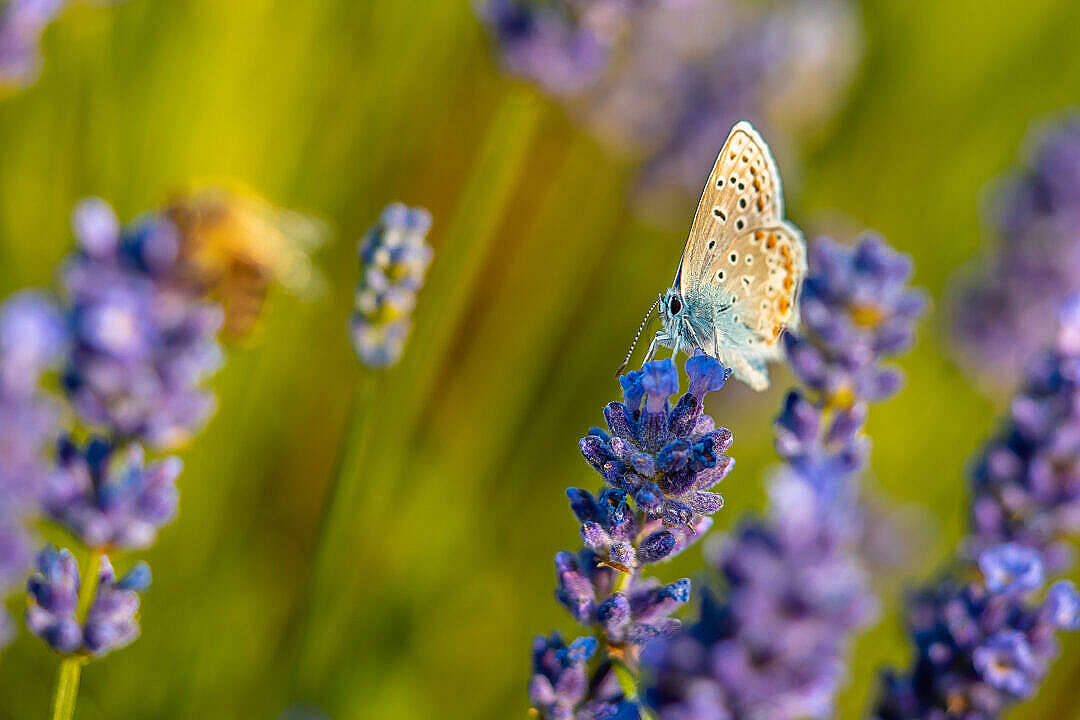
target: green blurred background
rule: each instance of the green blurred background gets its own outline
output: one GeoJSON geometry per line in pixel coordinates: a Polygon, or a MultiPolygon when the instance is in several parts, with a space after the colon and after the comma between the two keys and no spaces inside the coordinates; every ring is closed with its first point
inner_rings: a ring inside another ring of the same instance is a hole
{"type": "MultiPolygon", "coordinates": [[[[272,296],[261,332],[238,348],[213,383],[221,410],[182,455],[181,514],[146,556],[156,575],[142,609],[143,635],[134,645],[84,669],[78,718],[273,718],[291,704],[308,703],[335,718],[525,718],[529,643],[535,633],[575,627],[553,599],[552,554],[578,542],[563,489],[596,482],[575,443],[618,390],[611,376],[646,307],[672,275],[685,232],[657,231],[635,221],[624,200],[635,169],[605,152],[551,103],[500,73],[469,3],[342,0],[132,0],[114,7],[75,6],[45,33],[43,75],[35,86],[0,103],[0,280],[4,292],[51,282],[57,261],[72,247],[67,217],[76,200],[91,193],[109,199],[124,219],[161,203],[172,189],[194,179],[236,178],[280,204],[324,217],[336,232],[316,257],[328,291],[307,302],[280,292],[272,296]],[[356,278],[355,244],[383,205],[397,199],[432,209],[435,256],[406,357],[396,369],[374,375],[357,364],[345,332],[356,278]],[[312,586],[315,566],[334,582],[312,586]]],[[[873,472],[868,480],[889,504],[920,504],[906,574],[928,575],[960,535],[964,516],[965,464],[1000,410],[952,364],[942,328],[942,294],[951,270],[980,250],[979,194],[991,178],[1014,164],[1029,124],[1069,107],[1080,95],[1080,5],[1073,0],[1023,2],[871,0],[863,3],[866,55],[846,108],[806,148],[801,192],[789,198],[789,216],[809,229],[833,212],[878,231],[917,260],[917,280],[937,301],[904,365],[909,380],[903,394],[872,412],[873,472]]],[[[770,423],[789,379],[781,372],[771,393],[755,396],[733,386],[716,396],[710,412],[735,432],[736,469],[726,482],[715,534],[763,501],[762,480],[772,460],[770,423]]],[[[55,680],[57,657],[24,632],[0,660],[0,718],[44,717],[55,680]]],[[[896,578],[883,585],[890,598],[880,625],[859,641],[837,717],[861,718],[878,665],[906,660],[907,648],[893,609],[896,578]]],[[[1039,697],[1017,717],[1079,717],[1080,645],[1073,639],[1039,697]]],[[[668,581],[696,571],[700,548],[660,570],[668,581]]]]}

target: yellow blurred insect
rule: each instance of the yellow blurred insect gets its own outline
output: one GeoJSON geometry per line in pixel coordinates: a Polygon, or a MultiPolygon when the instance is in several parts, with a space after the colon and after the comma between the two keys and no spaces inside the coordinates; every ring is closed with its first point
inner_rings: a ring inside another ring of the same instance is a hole
{"type": "Polygon", "coordinates": [[[310,260],[310,252],[324,240],[326,233],[324,224],[314,218],[275,207],[248,191],[220,186],[211,186],[180,193],[165,206],[164,215],[176,226],[180,236],[180,256],[183,280],[218,298],[225,309],[225,331],[234,338],[247,335],[258,321],[271,284],[276,281],[295,293],[311,296],[321,288],[321,280],[310,260]]]}

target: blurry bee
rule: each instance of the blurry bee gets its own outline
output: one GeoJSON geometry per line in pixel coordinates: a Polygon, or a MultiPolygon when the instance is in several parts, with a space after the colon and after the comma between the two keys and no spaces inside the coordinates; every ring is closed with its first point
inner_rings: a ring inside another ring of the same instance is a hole
{"type": "Polygon", "coordinates": [[[248,335],[260,317],[271,283],[278,282],[296,294],[313,295],[321,286],[321,279],[312,265],[309,255],[326,237],[325,226],[319,221],[304,215],[275,207],[251,193],[215,186],[195,190],[178,195],[164,208],[165,215],[177,228],[180,238],[180,259],[186,281],[220,300],[225,310],[225,331],[234,338],[248,335]]]}

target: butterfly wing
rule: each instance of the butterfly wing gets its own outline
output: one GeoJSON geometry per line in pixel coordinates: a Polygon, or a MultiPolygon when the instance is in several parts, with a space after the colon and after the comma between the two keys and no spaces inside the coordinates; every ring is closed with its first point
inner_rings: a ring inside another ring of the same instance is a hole
{"type": "MultiPolygon", "coordinates": [[[[718,320],[718,330],[728,330],[726,340],[740,338],[739,329],[744,328],[750,332],[744,339],[744,351],[765,352],[776,346],[783,329],[798,325],[798,309],[797,294],[806,270],[804,243],[799,230],[784,221],[778,224],[745,232],[732,239],[723,256],[714,257],[707,270],[708,275],[716,281],[720,295],[719,302],[726,309],[718,320]]],[[[698,296],[709,296],[715,293],[705,293],[698,296]]]]}
{"type": "Polygon", "coordinates": [[[680,291],[685,296],[691,295],[703,282],[713,282],[707,271],[717,258],[724,256],[733,240],[750,230],[775,225],[783,220],[782,187],[776,165],[766,144],[749,123],[741,122],[734,126],[718,156],[704,189],[685,248],[677,279],[680,291]]]}

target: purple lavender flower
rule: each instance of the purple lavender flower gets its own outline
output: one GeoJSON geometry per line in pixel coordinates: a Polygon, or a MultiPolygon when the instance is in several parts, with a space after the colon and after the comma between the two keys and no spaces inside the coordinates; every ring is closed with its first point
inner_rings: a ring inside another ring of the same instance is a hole
{"type": "Polygon", "coordinates": [[[81,450],[67,437],[59,443],[57,469],[47,485],[42,502],[45,513],[76,535],[83,543],[92,548],[114,547],[128,549],[146,548],[155,540],[158,529],[172,520],[177,512],[178,494],[175,482],[183,465],[176,456],[144,465],[143,448],[137,444],[130,444],[121,453],[105,438],[94,438],[81,450]]]}
{"type": "Polygon", "coordinates": [[[810,388],[824,395],[833,404],[848,406],[857,398],[873,402],[888,397],[899,388],[901,377],[898,370],[880,367],[880,359],[906,351],[914,340],[914,323],[926,307],[925,295],[907,286],[912,270],[911,259],[893,250],[876,236],[866,235],[853,247],[846,247],[823,238],[812,244],[810,251],[810,274],[804,282],[800,304],[802,323],[800,334],[788,333],[784,336],[789,360],[798,377],[810,388]]]}
{"type": "Polygon", "coordinates": [[[201,300],[186,283],[176,277],[179,248],[175,226],[152,214],[121,230],[102,201],[93,198],[76,208],[73,225],[81,248],[66,265],[63,278],[68,297],[73,344],[62,381],[75,410],[88,422],[106,429],[116,438],[138,438],[158,447],[171,447],[183,442],[204,424],[215,406],[214,396],[201,390],[201,382],[221,366],[222,352],[216,338],[224,318],[219,306],[201,300]]]}
{"type": "Polygon", "coordinates": [[[134,642],[139,633],[137,618],[139,594],[149,586],[151,578],[149,567],[144,563],[138,563],[117,580],[109,558],[102,556],[97,578],[98,586],[85,620],[82,624],[77,617],[80,583],[78,565],[70,551],[49,546],[40,553],[37,560],[38,570],[28,581],[28,606],[26,616],[27,627],[61,654],[86,653],[99,657],[134,642]]]}
{"type": "Polygon", "coordinates": [[[1030,597],[1044,586],[1046,574],[1063,568],[1070,554],[1061,541],[1066,533],[1077,531],[1075,467],[1080,449],[1072,439],[1080,352],[1080,300],[1072,298],[1062,307],[1056,345],[1033,362],[1024,388],[1014,400],[1011,419],[998,438],[983,451],[975,463],[970,535],[961,546],[951,567],[909,599],[908,626],[917,650],[909,670],[884,672],[875,717],[881,720],[922,717],[992,720],[1020,700],[1033,694],[1058,650],[1054,632],[1080,628],[1080,595],[1072,583],[1058,582],[1049,589],[1041,605],[1034,604],[1030,597]]]}
{"type": "Polygon", "coordinates": [[[1042,559],[1035,550],[1013,543],[1005,543],[987,549],[979,555],[978,564],[983,575],[987,589],[994,593],[1018,593],[1029,592],[1041,587],[1044,581],[1042,559]]]}
{"type": "Polygon", "coordinates": [[[769,482],[768,516],[743,521],[735,533],[710,549],[709,559],[726,580],[719,590],[706,590],[699,620],[674,635],[646,646],[642,655],[644,702],[663,718],[759,718],[770,720],[828,717],[844,675],[846,650],[854,633],[873,619],[877,606],[857,550],[864,530],[856,480],[866,460],[868,443],[862,431],[869,402],[881,399],[896,387],[898,378],[882,383],[881,359],[909,346],[915,320],[923,306],[922,296],[906,286],[909,263],[877,239],[866,239],[854,250],[821,243],[812,257],[802,300],[803,335],[788,339],[789,358],[814,399],[799,391],[789,393],[776,423],[776,447],[785,464],[769,482]]]}
{"type": "Polygon", "coordinates": [[[1080,115],[1072,114],[1036,133],[1029,139],[1031,150],[1019,169],[1000,182],[990,204],[988,224],[997,241],[993,248],[956,278],[951,306],[953,329],[963,363],[979,372],[981,379],[991,387],[1009,386],[1019,376],[1030,358],[1055,336],[1057,310],[1066,297],[1080,289],[1080,134],[1080,115]]]}
{"type": "Polygon", "coordinates": [[[39,42],[44,30],[60,12],[65,0],[9,0],[0,7],[0,85],[26,86],[34,81],[39,73],[41,61],[39,42]]]}
{"type": "Polygon", "coordinates": [[[85,650],[95,656],[100,657],[130,644],[137,638],[140,632],[137,615],[140,604],[139,594],[151,584],[151,574],[149,566],[143,562],[138,563],[118,579],[107,557],[103,557],[99,578],[99,584],[83,627],[83,641],[85,650]]]}
{"type": "Polygon", "coordinates": [[[639,716],[636,705],[627,701],[609,663],[601,663],[590,678],[588,671],[588,662],[597,651],[598,643],[594,637],[579,637],[568,646],[556,631],[547,638],[538,634],[533,643],[533,671],[529,684],[529,695],[534,709],[546,720],[637,720],[639,716]]]}
{"type": "Polygon", "coordinates": [[[840,520],[851,508],[831,505],[832,500],[796,471],[786,470],[771,483],[770,518],[746,522],[712,554],[712,563],[721,570],[727,582],[724,595],[706,591],[699,621],[668,640],[647,645],[644,652],[645,702],[663,718],[753,717],[784,719],[827,717],[843,675],[843,660],[851,635],[874,617],[876,604],[869,592],[867,577],[851,547],[857,535],[853,519],[840,520]]]}
{"type": "Polygon", "coordinates": [[[478,13],[493,33],[505,67],[512,73],[528,77],[555,96],[569,96],[582,92],[599,79],[608,65],[620,22],[635,3],[631,0],[555,0],[548,2],[529,2],[521,0],[488,0],[478,5],[478,13]]]}
{"type": "Polygon", "coordinates": [[[63,317],[55,302],[43,293],[30,290],[17,293],[8,298],[0,307],[0,384],[5,392],[25,396],[37,393],[39,380],[43,372],[55,367],[67,345],[67,335],[63,317]]]}
{"type": "MultiPolygon", "coordinates": [[[[48,472],[45,449],[51,446],[59,432],[60,413],[56,403],[39,389],[40,374],[56,363],[64,344],[64,334],[60,316],[54,305],[39,293],[23,292],[13,296],[0,305],[0,453],[0,600],[21,580],[30,562],[30,543],[26,532],[27,515],[34,510],[48,472]]],[[[13,632],[1,611],[0,647],[13,632]]]]}
{"type": "Polygon", "coordinates": [[[791,137],[831,116],[845,92],[861,53],[860,31],[856,7],[846,0],[820,0],[773,3],[768,8],[739,0],[485,0],[477,12],[491,30],[504,66],[512,73],[525,76],[568,106],[571,112],[614,149],[645,160],[638,186],[649,212],[684,207],[687,196],[696,197],[718,151],[735,121],[749,119],[770,132],[780,150],[793,144],[791,137]]]}
{"type": "Polygon", "coordinates": [[[909,599],[908,626],[916,645],[916,656],[911,670],[902,674],[891,672],[884,674],[880,697],[873,716],[879,720],[906,720],[913,717],[958,718],[980,720],[996,718],[1010,705],[1033,694],[1046,669],[1058,652],[1055,631],[1076,629],[1080,595],[1072,583],[1060,582],[1051,587],[1041,605],[1032,602],[1031,595],[1043,586],[1039,555],[1033,550],[1021,565],[1036,567],[1023,573],[1030,581],[998,583],[996,576],[1016,563],[1018,550],[993,547],[984,550],[977,559],[984,576],[966,581],[963,563],[909,599]]]}
{"type": "Polygon", "coordinates": [[[82,643],[82,630],[76,616],[80,583],[77,561],[67,549],[58,550],[49,545],[37,557],[38,572],[31,576],[28,582],[28,607],[26,613],[26,626],[57,651],[63,653],[71,653],[80,648],[82,643]]]}
{"type": "Polygon", "coordinates": [[[642,369],[620,377],[625,401],[611,403],[604,409],[609,432],[594,428],[579,442],[583,456],[608,485],[597,497],[577,488],[568,490],[573,511],[582,524],[581,534],[585,544],[604,558],[604,562],[623,572],[677,554],[712,525],[710,515],[722,507],[722,497],[709,491],[729,473],[735,461],[724,453],[734,440],[729,429],[717,428],[711,417],[702,413],[705,394],[723,387],[730,372],[716,360],[700,352],[687,360],[686,369],[690,382],[689,389],[672,408],[669,398],[679,390],[678,374],[671,359],[647,363],[642,369]]]}
{"type": "Polygon", "coordinates": [[[411,326],[410,314],[415,306],[417,294],[422,287],[427,268],[432,258],[432,251],[425,238],[431,224],[431,215],[423,208],[412,208],[396,203],[385,207],[378,223],[369,230],[360,246],[361,278],[356,291],[355,312],[352,319],[352,337],[355,349],[362,362],[371,367],[386,367],[396,363],[403,352],[411,326]]]}
{"type": "Polygon", "coordinates": [[[1071,555],[1069,548],[1061,542],[1064,536],[1080,530],[1080,320],[1080,296],[1068,301],[1060,313],[1058,337],[1053,347],[1032,360],[1025,383],[1013,400],[1009,417],[1004,426],[979,454],[974,464],[971,521],[974,550],[1010,541],[1040,550],[1050,571],[1061,570],[1071,555]]]}
{"type": "Polygon", "coordinates": [[[556,555],[555,562],[558,585],[555,596],[581,625],[601,629],[609,646],[641,645],[656,637],[670,634],[680,628],[679,621],[669,616],[689,599],[690,581],[685,578],[665,586],[654,579],[632,578],[625,588],[614,593],[617,571],[600,562],[602,558],[586,547],[577,554],[561,552],[556,555]]]}

